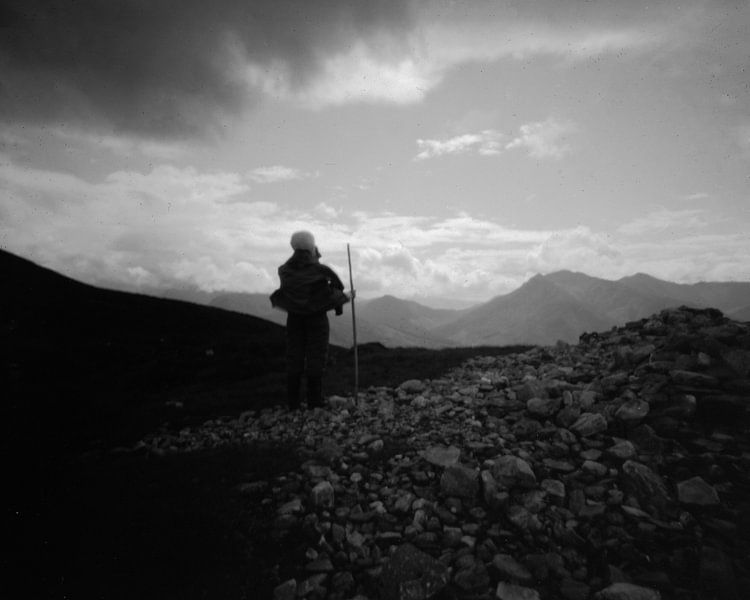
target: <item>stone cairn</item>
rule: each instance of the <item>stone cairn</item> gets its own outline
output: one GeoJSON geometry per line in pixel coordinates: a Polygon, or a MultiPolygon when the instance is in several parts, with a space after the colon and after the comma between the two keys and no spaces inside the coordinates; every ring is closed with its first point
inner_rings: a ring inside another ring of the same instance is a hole
{"type": "Polygon", "coordinates": [[[154,434],[139,444],[157,453],[188,451],[226,444],[267,442],[296,445],[301,467],[268,480],[240,482],[237,489],[247,504],[273,510],[272,535],[282,539],[293,532],[306,546],[304,558],[274,590],[275,600],[301,598],[413,600],[456,598],[515,600],[554,599],[576,600],[735,599],[750,597],[750,323],[733,323],[716,310],[681,307],[603,333],[582,335],[578,345],[559,344],[509,356],[474,358],[438,379],[406,381],[397,388],[369,388],[355,405],[351,398],[331,397],[327,409],[301,413],[279,408],[245,413],[235,420],[209,421],[199,428],[154,434]]]}

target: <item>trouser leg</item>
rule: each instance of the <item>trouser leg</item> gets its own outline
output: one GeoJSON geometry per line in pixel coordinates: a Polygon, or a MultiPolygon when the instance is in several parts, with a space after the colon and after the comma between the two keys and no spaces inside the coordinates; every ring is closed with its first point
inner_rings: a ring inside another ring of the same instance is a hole
{"type": "Polygon", "coordinates": [[[300,391],[302,374],[304,370],[305,361],[306,333],[304,318],[298,315],[288,314],[287,319],[286,339],[287,341],[287,401],[289,408],[294,409],[298,408],[300,404],[300,391]]]}
{"type": "Polygon", "coordinates": [[[307,395],[308,405],[312,407],[323,406],[322,380],[327,359],[329,335],[329,322],[326,314],[322,313],[308,317],[306,331],[306,349],[305,353],[307,382],[307,395]]]}
{"type": "Polygon", "coordinates": [[[308,407],[312,408],[319,407],[323,407],[324,403],[322,391],[322,376],[313,376],[307,375],[307,399],[308,407]]]}
{"type": "Polygon", "coordinates": [[[300,407],[301,400],[300,397],[301,381],[302,379],[301,374],[295,373],[289,373],[287,376],[287,404],[290,409],[296,409],[300,407]]]}

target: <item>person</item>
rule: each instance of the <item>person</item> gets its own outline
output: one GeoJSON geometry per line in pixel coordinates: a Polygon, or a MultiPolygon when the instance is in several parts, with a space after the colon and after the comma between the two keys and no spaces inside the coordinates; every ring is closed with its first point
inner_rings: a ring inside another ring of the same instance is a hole
{"type": "Polygon", "coordinates": [[[328,310],[334,310],[337,316],[342,314],[344,305],[354,293],[347,295],[341,280],[331,268],[319,262],[321,255],[316,245],[314,237],[309,231],[297,231],[291,236],[292,256],[278,268],[280,287],[270,295],[272,306],[287,312],[286,332],[287,346],[287,403],[291,410],[300,408],[300,392],[303,373],[306,377],[307,404],[310,408],[323,407],[322,381],[328,352],[329,332],[328,310]]]}

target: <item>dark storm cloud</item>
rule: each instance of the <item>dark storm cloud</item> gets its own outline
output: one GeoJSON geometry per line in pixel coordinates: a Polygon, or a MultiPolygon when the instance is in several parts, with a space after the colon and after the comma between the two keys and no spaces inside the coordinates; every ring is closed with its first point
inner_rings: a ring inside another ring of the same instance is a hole
{"type": "Polygon", "coordinates": [[[220,127],[223,116],[236,115],[258,99],[236,72],[237,60],[261,65],[284,64],[292,86],[301,86],[315,74],[321,56],[381,30],[404,31],[412,20],[408,4],[399,0],[268,0],[243,2],[236,0],[13,0],[0,10],[0,114],[3,120],[37,122],[66,120],[80,123],[105,124],[124,131],[175,136],[196,134],[220,127]]]}

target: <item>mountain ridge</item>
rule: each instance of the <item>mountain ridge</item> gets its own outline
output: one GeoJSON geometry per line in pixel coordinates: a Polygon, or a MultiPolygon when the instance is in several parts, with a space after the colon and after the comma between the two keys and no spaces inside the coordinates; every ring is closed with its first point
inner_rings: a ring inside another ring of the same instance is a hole
{"type": "MultiPolygon", "coordinates": [[[[470,307],[461,309],[432,308],[415,301],[387,295],[371,299],[357,298],[357,343],[377,342],[389,347],[412,347],[437,348],[485,345],[530,344],[549,345],[558,341],[575,342],[582,333],[603,330],[648,316],[666,308],[685,306],[696,308],[717,308],[731,318],[747,321],[750,317],[750,282],[705,282],[682,284],[662,280],[644,273],[638,273],[615,280],[603,279],[567,269],[547,274],[536,274],[515,290],[470,307]]],[[[286,314],[272,308],[267,294],[238,292],[198,293],[188,288],[161,291],[169,299],[196,303],[256,317],[283,326],[286,320],[286,314]]],[[[353,343],[350,304],[342,316],[330,318],[332,344],[349,348],[353,343]]],[[[61,278],[65,276],[46,269],[61,278]]],[[[19,261],[33,262],[17,257],[19,261]]],[[[89,284],[75,282],[83,287],[89,284]]]]}

